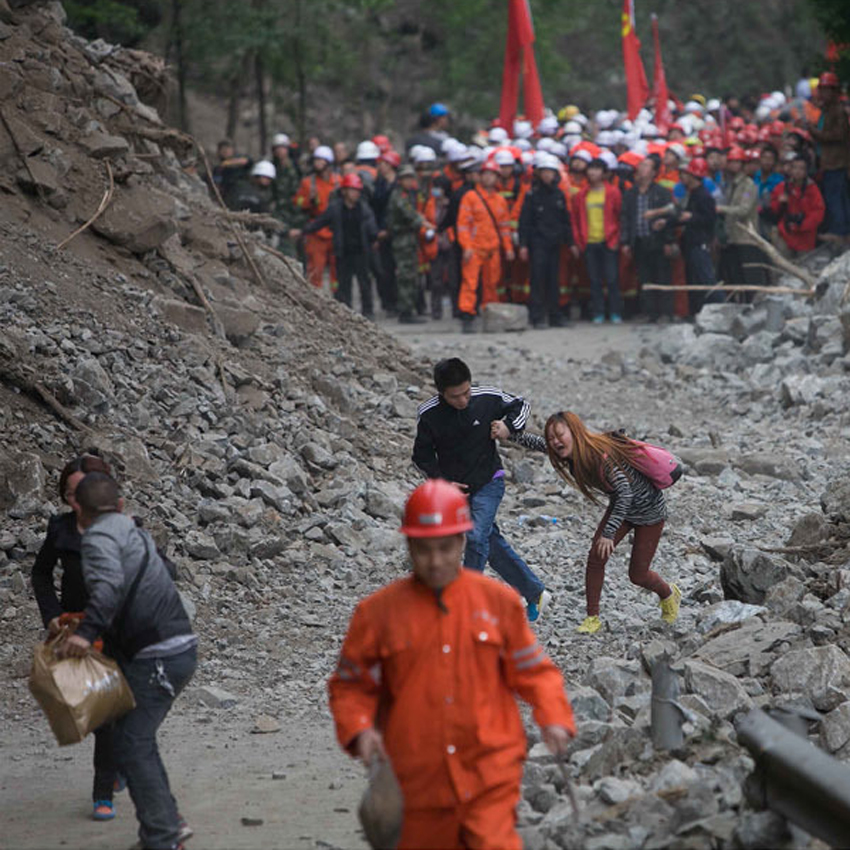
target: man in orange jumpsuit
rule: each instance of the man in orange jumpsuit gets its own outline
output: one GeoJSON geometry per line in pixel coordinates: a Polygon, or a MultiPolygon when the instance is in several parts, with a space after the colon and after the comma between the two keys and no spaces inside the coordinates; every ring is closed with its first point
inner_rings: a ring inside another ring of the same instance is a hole
{"type": "MultiPolygon", "coordinates": [[[[332,172],[331,166],[334,161],[334,153],[328,146],[320,145],[313,151],[313,165],[314,173],[304,177],[293,200],[297,208],[306,212],[310,222],[326,211],[331,195],[339,186],[339,177],[332,172]]],[[[325,269],[329,269],[333,290],[336,283],[335,262],[333,248],[333,238],[330,228],[323,228],[315,233],[304,236],[308,279],[314,287],[321,288],[325,269]]]]}
{"type": "Polygon", "coordinates": [[[530,631],[521,599],[512,588],[461,566],[466,532],[472,528],[467,499],[453,483],[431,479],[415,490],[407,502],[401,531],[407,535],[414,575],[399,579],[360,602],[354,612],[336,670],[329,683],[330,704],[340,745],[369,764],[373,758],[389,758],[406,800],[400,848],[475,848],[479,850],[521,850],[522,843],[514,825],[527,744],[514,693],[530,703],[547,745],[556,754],[564,753],[576,727],[560,674],[530,631]]]}
{"type": "Polygon", "coordinates": [[[499,166],[494,161],[487,161],[481,167],[480,185],[464,195],[459,206],[457,223],[458,239],[462,252],[462,279],[458,301],[458,305],[465,333],[471,332],[478,300],[479,275],[481,279],[481,305],[497,301],[503,272],[502,252],[506,261],[512,261],[514,257],[510,226],[510,215],[506,201],[495,188],[500,178],[499,166]]]}

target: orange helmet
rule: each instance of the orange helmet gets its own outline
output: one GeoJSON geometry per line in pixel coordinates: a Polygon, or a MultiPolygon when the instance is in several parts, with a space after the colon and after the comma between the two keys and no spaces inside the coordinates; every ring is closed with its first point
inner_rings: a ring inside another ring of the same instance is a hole
{"type": "Polygon", "coordinates": [[[408,499],[405,507],[403,521],[400,531],[407,536],[420,538],[448,536],[465,532],[473,528],[469,505],[466,497],[456,485],[444,480],[432,479],[417,487],[408,499]]]}
{"type": "Polygon", "coordinates": [[[341,186],[343,189],[350,188],[361,190],[363,189],[363,183],[361,177],[355,173],[350,173],[343,176],[341,182],[341,186]]]}

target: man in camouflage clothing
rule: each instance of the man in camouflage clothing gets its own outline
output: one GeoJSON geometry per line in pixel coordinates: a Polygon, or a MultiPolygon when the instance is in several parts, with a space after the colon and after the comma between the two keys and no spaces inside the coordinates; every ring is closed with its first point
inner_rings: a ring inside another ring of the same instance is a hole
{"type": "MultiPolygon", "coordinates": [[[[300,183],[300,174],[290,155],[290,139],[288,135],[282,133],[274,135],[272,143],[272,160],[276,169],[276,177],[273,185],[274,197],[273,215],[291,230],[300,230],[307,221],[305,213],[294,204],[293,200],[300,183]]],[[[280,233],[277,248],[289,256],[295,257],[298,253],[296,249],[297,241],[292,238],[294,234],[280,233]]]]}
{"type": "Polygon", "coordinates": [[[419,277],[418,256],[418,238],[420,230],[424,228],[434,231],[433,225],[429,224],[417,210],[416,201],[416,177],[414,169],[410,165],[400,168],[396,185],[390,196],[387,217],[387,226],[392,239],[392,248],[395,259],[399,317],[400,323],[413,324],[423,323],[425,319],[417,315],[416,310],[419,277]]]}

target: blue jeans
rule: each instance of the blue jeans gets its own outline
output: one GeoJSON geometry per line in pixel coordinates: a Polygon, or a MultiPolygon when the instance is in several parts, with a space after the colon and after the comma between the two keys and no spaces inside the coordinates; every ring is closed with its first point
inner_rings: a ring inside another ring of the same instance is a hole
{"type": "Polygon", "coordinates": [[[850,192],[848,192],[848,184],[847,173],[845,169],[831,169],[823,172],[821,188],[826,209],[824,230],[826,233],[844,236],[850,234],[850,192]]]}
{"type": "Polygon", "coordinates": [[[193,647],[179,654],[165,657],[134,660],[123,665],[122,670],[135,697],[136,707],[117,722],[115,736],[116,755],[119,769],[126,777],[129,792],[136,809],[141,845],[152,850],[165,850],[176,847],[178,842],[178,815],[176,802],[172,796],[168,778],[158,750],[156,733],[175,699],[192,677],[197,663],[197,649],[193,647]]]}
{"type": "Polygon", "coordinates": [[[605,295],[603,289],[607,286],[607,296],[609,315],[623,315],[623,304],[618,281],[618,255],[617,251],[608,247],[606,243],[589,243],[586,248],[585,258],[591,289],[590,306],[593,317],[605,316],[605,295]]]}
{"type": "Polygon", "coordinates": [[[513,549],[501,534],[494,519],[505,491],[504,477],[499,477],[491,481],[472,495],[469,500],[474,528],[467,533],[464,566],[482,573],[487,562],[505,582],[513,587],[530,603],[536,604],[545,586],[513,549]]]}

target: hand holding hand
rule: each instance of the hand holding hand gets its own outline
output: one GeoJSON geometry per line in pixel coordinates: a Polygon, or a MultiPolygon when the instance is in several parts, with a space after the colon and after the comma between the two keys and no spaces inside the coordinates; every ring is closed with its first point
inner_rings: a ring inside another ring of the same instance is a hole
{"type": "Polygon", "coordinates": [[[497,440],[496,439],[504,441],[509,439],[510,435],[510,431],[504,420],[496,420],[491,423],[490,435],[492,439],[497,440]]]}

